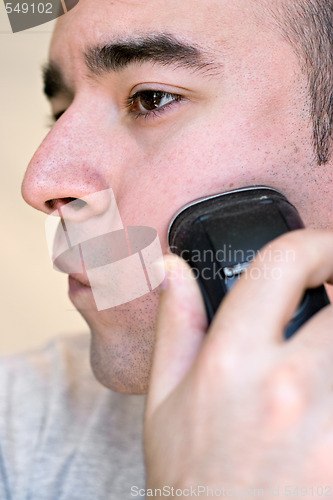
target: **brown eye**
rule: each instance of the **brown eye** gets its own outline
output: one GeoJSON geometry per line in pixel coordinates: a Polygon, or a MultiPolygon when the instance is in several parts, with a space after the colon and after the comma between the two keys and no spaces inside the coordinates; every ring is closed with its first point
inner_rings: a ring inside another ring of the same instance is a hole
{"type": "Polygon", "coordinates": [[[135,94],[130,98],[132,111],[144,114],[157,110],[173,102],[181,100],[181,95],[173,94],[161,91],[140,91],[135,94]]]}
{"type": "Polygon", "coordinates": [[[159,91],[145,92],[138,96],[138,102],[145,110],[149,111],[160,107],[167,104],[173,100],[173,95],[171,94],[159,91]]]}

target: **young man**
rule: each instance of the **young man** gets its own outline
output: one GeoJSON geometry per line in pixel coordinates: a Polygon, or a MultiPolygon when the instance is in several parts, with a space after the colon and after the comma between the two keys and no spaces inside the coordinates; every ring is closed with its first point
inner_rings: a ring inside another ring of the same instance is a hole
{"type": "MultiPolygon", "coordinates": [[[[332,457],[330,338],[331,307],[326,308],[288,343],[282,341],[282,331],[306,288],[329,281],[333,271],[332,252],[333,246],[332,225],[332,162],[330,154],[332,105],[332,2],[307,1],[191,0],[163,2],[158,0],[101,1],[81,0],[76,7],[58,21],[51,45],[49,66],[45,73],[45,88],[57,121],[31,161],[23,183],[23,196],[30,205],[49,214],[72,201],[112,187],[125,226],[149,226],[157,229],[164,253],[167,249],[167,227],[173,215],[181,207],[194,199],[249,185],[264,185],[279,189],[297,207],[307,227],[316,229],[288,235],[274,243],[274,249],[284,252],[293,249],[296,261],[279,263],[282,279],[242,280],[225,301],[208,333],[203,306],[198,289],[177,259],[166,260],[169,277],[163,287],[159,319],[156,325],[158,290],[124,305],[103,311],[95,310],[91,289],[82,277],[70,278],[70,297],[91,328],[91,363],[96,379],[113,391],[137,394],[146,393],[149,383],[145,446],[148,483],[152,488],[177,487],[184,497],[199,484],[213,489],[263,488],[267,498],[275,486],[284,494],[286,485],[310,488],[323,487],[332,496],[328,466],[332,457]],[[152,374],[151,363],[156,331],[157,337],[152,374]]],[[[110,429],[103,429],[102,436],[130,432],[123,419],[128,412],[134,421],[140,412],[129,399],[122,399],[109,410],[110,429]]],[[[114,453],[113,470],[123,470],[118,454],[121,449],[128,469],[131,438],[120,444],[113,438],[114,453]]],[[[101,480],[94,466],[89,485],[96,484],[96,494],[86,498],[102,498],[101,480]]],[[[66,474],[77,444],[62,465],[57,480],[66,486],[66,474]]],[[[88,217],[99,217],[106,209],[102,204],[91,202],[88,217]]],[[[139,492],[130,489],[129,482],[124,487],[122,499],[139,492]]],[[[69,217],[75,222],[80,216],[80,210],[73,210],[69,217]]],[[[121,497],[119,491],[104,493],[107,498],[121,497]]],[[[66,487],[74,489],[73,473],[66,487]]],[[[269,266],[273,264],[263,261],[254,265],[269,266]]],[[[208,491],[195,491],[205,497],[208,491]]],[[[108,474],[101,464],[101,475],[108,474]]]]}

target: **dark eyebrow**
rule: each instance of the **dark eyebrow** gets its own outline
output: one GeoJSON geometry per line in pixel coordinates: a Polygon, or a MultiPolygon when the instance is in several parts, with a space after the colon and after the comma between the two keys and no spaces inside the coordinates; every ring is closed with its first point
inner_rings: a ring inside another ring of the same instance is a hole
{"type": "MultiPolygon", "coordinates": [[[[217,71],[221,69],[221,63],[214,62],[214,57],[196,46],[179,40],[172,35],[168,34],[155,34],[144,36],[124,39],[98,47],[89,48],[85,53],[85,59],[87,66],[92,73],[99,76],[106,72],[115,71],[119,71],[131,64],[136,63],[152,62],[164,65],[171,65],[200,71],[209,76],[215,76],[217,71]]],[[[50,99],[62,94],[72,96],[73,94],[65,82],[63,75],[59,66],[52,61],[43,67],[44,94],[50,99]]]]}
{"type": "Polygon", "coordinates": [[[152,35],[140,36],[121,40],[98,47],[91,48],[86,51],[85,56],[87,66],[93,74],[100,75],[105,72],[121,70],[131,64],[148,62],[157,63],[163,65],[172,65],[202,71],[208,73],[218,68],[220,64],[214,64],[204,51],[193,45],[179,40],[172,35],[168,34],[154,34],[152,35]]]}
{"type": "Polygon", "coordinates": [[[59,67],[54,63],[50,62],[43,67],[43,89],[46,96],[50,99],[55,97],[60,94],[72,95],[72,93],[65,83],[62,73],[59,67]]]}

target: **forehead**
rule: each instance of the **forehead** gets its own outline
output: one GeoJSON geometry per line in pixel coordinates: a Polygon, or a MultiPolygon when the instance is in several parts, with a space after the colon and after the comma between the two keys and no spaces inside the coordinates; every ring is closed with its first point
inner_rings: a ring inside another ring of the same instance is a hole
{"type": "Polygon", "coordinates": [[[120,0],[80,0],[76,7],[58,20],[52,41],[50,53],[51,60],[64,59],[71,60],[72,64],[77,56],[85,52],[87,48],[98,46],[126,37],[145,34],[166,33],[173,34],[190,42],[211,49],[216,53],[223,52],[226,47],[235,45],[244,46],[251,40],[255,40],[262,28],[262,23],[260,7],[261,0],[120,0]]]}
{"type": "Polygon", "coordinates": [[[94,34],[95,38],[103,37],[102,28],[125,30],[130,27],[140,30],[160,26],[181,29],[185,31],[196,31],[198,27],[203,34],[212,26],[205,26],[204,22],[209,21],[215,24],[216,31],[220,28],[219,24],[221,13],[226,20],[231,15],[243,11],[244,16],[248,16],[251,6],[255,5],[254,0],[167,0],[116,0],[112,1],[106,0],[80,0],[76,7],[68,15],[59,17],[58,27],[74,22],[80,24],[85,22],[85,34],[94,34]]]}

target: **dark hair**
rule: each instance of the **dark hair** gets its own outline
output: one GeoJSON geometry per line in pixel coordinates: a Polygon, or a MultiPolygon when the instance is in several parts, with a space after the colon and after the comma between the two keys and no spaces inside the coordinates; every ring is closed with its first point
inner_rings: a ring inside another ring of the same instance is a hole
{"type": "Polygon", "coordinates": [[[333,0],[284,0],[276,2],[272,2],[278,9],[272,8],[273,15],[284,37],[292,46],[301,62],[301,67],[307,76],[311,101],[311,115],[313,122],[313,132],[314,148],[319,164],[325,164],[329,160],[332,146],[333,124],[333,0]]]}

